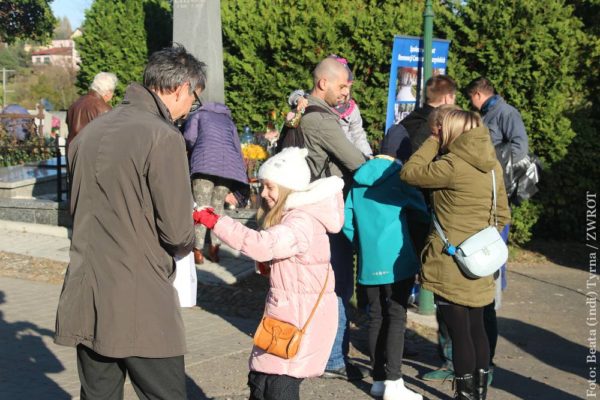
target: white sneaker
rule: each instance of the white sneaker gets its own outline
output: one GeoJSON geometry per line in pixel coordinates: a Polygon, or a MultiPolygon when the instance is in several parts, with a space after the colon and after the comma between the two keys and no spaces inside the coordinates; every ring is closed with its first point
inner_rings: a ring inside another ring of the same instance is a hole
{"type": "Polygon", "coordinates": [[[383,398],[383,400],[421,400],[423,399],[422,395],[414,392],[404,386],[404,382],[402,378],[394,381],[386,380],[384,384],[385,388],[383,398]]]}
{"type": "Polygon", "coordinates": [[[373,381],[373,383],[370,390],[370,394],[373,396],[378,397],[383,396],[385,390],[385,386],[384,381],[373,381]]]}

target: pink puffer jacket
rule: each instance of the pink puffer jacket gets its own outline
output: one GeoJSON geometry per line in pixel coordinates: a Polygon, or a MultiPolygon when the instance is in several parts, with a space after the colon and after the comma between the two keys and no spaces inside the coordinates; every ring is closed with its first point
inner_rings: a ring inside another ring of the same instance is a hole
{"type": "Polygon", "coordinates": [[[272,374],[283,374],[299,378],[320,376],[323,372],[331,350],[337,329],[337,298],[334,292],[335,281],[330,262],[330,251],[327,233],[338,233],[343,225],[344,209],[342,194],[343,181],[335,176],[313,182],[307,191],[294,193],[289,196],[281,223],[264,231],[255,231],[226,216],[220,218],[214,228],[214,233],[226,244],[259,262],[271,261],[270,288],[265,309],[265,314],[301,328],[308,318],[316,302],[328,274],[327,287],[302,340],[298,353],[294,358],[288,360],[266,353],[254,346],[249,362],[251,370],[272,374]]]}

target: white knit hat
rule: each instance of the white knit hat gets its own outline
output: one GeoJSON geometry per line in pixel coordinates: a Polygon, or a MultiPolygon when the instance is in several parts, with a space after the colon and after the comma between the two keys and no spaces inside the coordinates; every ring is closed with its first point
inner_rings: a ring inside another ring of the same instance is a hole
{"type": "Polygon", "coordinates": [[[279,185],[295,191],[304,191],[309,185],[311,176],[309,167],[305,159],[308,153],[307,149],[303,149],[296,147],[286,147],[279,153],[265,161],[260,168],[258,174],[258,178],[262,180],[266,179],[274,182],[279,185]]]}

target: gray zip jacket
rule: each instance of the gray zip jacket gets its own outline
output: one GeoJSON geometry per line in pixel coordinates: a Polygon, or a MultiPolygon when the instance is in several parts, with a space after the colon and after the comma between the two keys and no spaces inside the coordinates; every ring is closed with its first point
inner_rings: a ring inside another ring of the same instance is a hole
{"type": "Polygon", "coordinates": [[[372,156],[373,152],[368,142],[366,133],[363,127],[363,123],[358,104],[355,104],[353,109],[349,115],[344,118],[340,118],[339,122],[346,136],[352,143],[356,147],[366,156],[372,156]]]}
{"type": "Polygon", "coordinates": [[[339,124],[339,116],[329,106],[325,101],[309,94],[307,98],[309,106],[318,106],[328,111],[324,112],[314,112],[303,115],[300,124],[305,141],[305,145],[308,151],[307,162],[311,171],[311,181],[330,175],[342,177],[347,177],[365,162],[365,156],[348,140],[339,124]]]}
{"type": "Polygon", "coordinates": [[[521,116],[517,109],[510,105],[501,97],[497,96],[496,102],[483,113],[483,120],[490,132],[492,142],[495,147],[503,143],[510,143],[513,164],[523,159],[528,153],[528,139],[521,116]]]}

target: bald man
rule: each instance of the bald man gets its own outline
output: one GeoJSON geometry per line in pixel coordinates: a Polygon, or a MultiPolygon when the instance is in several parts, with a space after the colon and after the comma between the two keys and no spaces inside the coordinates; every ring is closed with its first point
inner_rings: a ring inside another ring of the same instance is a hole
{"type": "MultiPolygon", "coordinates": [[[[365,162],[365,157],[346,137],[338,121],[339,116],[332,108],[344,101],[349,92],[350,87],[348,67],[334,58],[328,57],[319,63],[313,72],[313,90],[307,98],[309,107],[318,107],[319,111],[307,113],[302,117],[300,124],[308,153],[307,160],[311,173],[312,180],[335,175],[343,178],[346,183],[344,194],[348,191],[352,178],[353,172],[365,162]]],[[[353,249],[351,244],[342,232],[330,236],[331,260],[336,282],[335,292],[338,298],[339,317],[337,334],[323,377],[355,380],[363,378],[367,372],[348,362],[348,324],[346,314],[346,308],[354,290],[353,273],[353,249]]]]}
{"type": "Polygon", "coordinates": [[[305,115],[301,120],[300,124],[305,141],[305,145],[308,150],[307,161],[311,170],[312,180],[333,175],[346,178],[366,160],[361,152],[346,138],[338,122],[339,117],[332,108],[343,102],[348,95],[350,87],[349,78],[349,71],[347,67],[334,59],[328,57],[319,63],[313,72],[313,89],[308,98],[308,107],[316,105],[322,112],[312,112],[305,115]]]}

